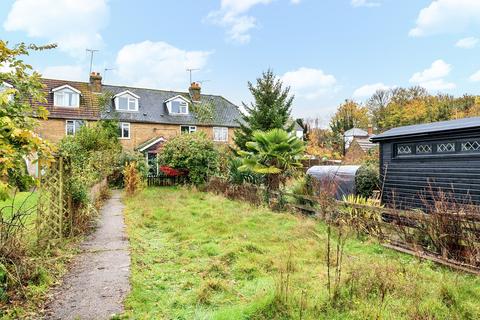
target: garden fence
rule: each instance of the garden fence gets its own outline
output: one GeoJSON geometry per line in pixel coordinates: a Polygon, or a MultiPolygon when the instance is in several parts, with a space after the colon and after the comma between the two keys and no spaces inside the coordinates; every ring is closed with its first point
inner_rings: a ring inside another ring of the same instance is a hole
{"type": "Polygon", "coordinates": [[[147,176],[147,185],[150,186],[172,186],[180,184],[184,184],[186,181],[186,177],[184,176],[176,176],[156,175],[149,175],[151,176],[147,176]]]}

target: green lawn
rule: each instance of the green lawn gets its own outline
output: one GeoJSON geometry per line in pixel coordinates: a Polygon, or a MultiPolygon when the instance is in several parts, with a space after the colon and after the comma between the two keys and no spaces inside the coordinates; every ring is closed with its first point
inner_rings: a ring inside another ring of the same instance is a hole
{"type": "Polygon", "coordinates": [[[480,319],[480,278],[450,271],[428,262],[419,262],[415,258],[385,249],[372,240],[362,242],[352,238],[347,241],[342,269],[341,285],[336,303],[332,303],[327,293],[326,240],[326,226],[312,219],[286,213],[276,213],[264,208],[257,208],[210,194],[182,188],[150,188],[127,200],[126,218],[132,256],[132,290],[126,301],[126,318],[131,319],[433,319],[480,319]]]}
{"type": "Polygon", "coordinates": [[[36,206],[38,199],[38,192],[18,192],[10,198],[4,201],[0,201],[0,208],[2,215],[3,219],[9,219],[12,215],[12,211],[19,210],[19,209],[26,214],[25,220],[28,225],[32,225],[36,217],[36,206]]]}

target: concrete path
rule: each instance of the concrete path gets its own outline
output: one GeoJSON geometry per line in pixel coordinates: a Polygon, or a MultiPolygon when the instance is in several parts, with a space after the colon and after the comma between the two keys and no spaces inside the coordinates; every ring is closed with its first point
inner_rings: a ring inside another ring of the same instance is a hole
{"type": "Polygon", "coordinates": [[[125,235],[123,213],[124,206],[120,200],[120,191],[114,191],[112,196],[104,205],[101,211],[101,220],[97,229],[81,246],[82,252],[75,258],[71,270],[64,278],[62,285],[57,288],[46,310],[46,319],[108,319],[114,314],[120,314],[123,310],[123,301],[130,289],[129,281],[130,259],[128,248],[128,241],[125,235]]]}

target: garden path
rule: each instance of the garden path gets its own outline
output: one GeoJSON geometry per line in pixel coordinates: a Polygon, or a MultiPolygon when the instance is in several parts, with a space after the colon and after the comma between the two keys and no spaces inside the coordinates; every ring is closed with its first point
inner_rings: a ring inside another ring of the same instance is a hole
{"type": "Polygon", "coordinates": [[[81,244],[81,252],[75,259],[69,272],[64,278],[63,282],[54,292],[51,300],[47,307],[45,317],[47,319],[110,319],[113,314],[120,314],[123,310],[123,301],[130,289],[129,281],[130,259],[123,215],[124,206],[121,201],[121,195],[120,191],[114,191],[111,198],[107,201],[101,210],[101,218],[97,229],[81,244]]]}

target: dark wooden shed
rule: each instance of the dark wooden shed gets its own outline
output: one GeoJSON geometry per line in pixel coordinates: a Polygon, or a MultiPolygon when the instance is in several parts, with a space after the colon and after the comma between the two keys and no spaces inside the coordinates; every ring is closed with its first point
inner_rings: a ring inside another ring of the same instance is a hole
{"type": "Polygon", "coordinates": [[[394,128],[371,138],[371,142],[378,142],[380,147],[380,168],[383,187],[382,202],[387,206],[405,209],[416,208],[427,210],[442,193],[447,196],[449,202],[472,204],[480,204],[480,117],[469,118],[394,128]]]}

